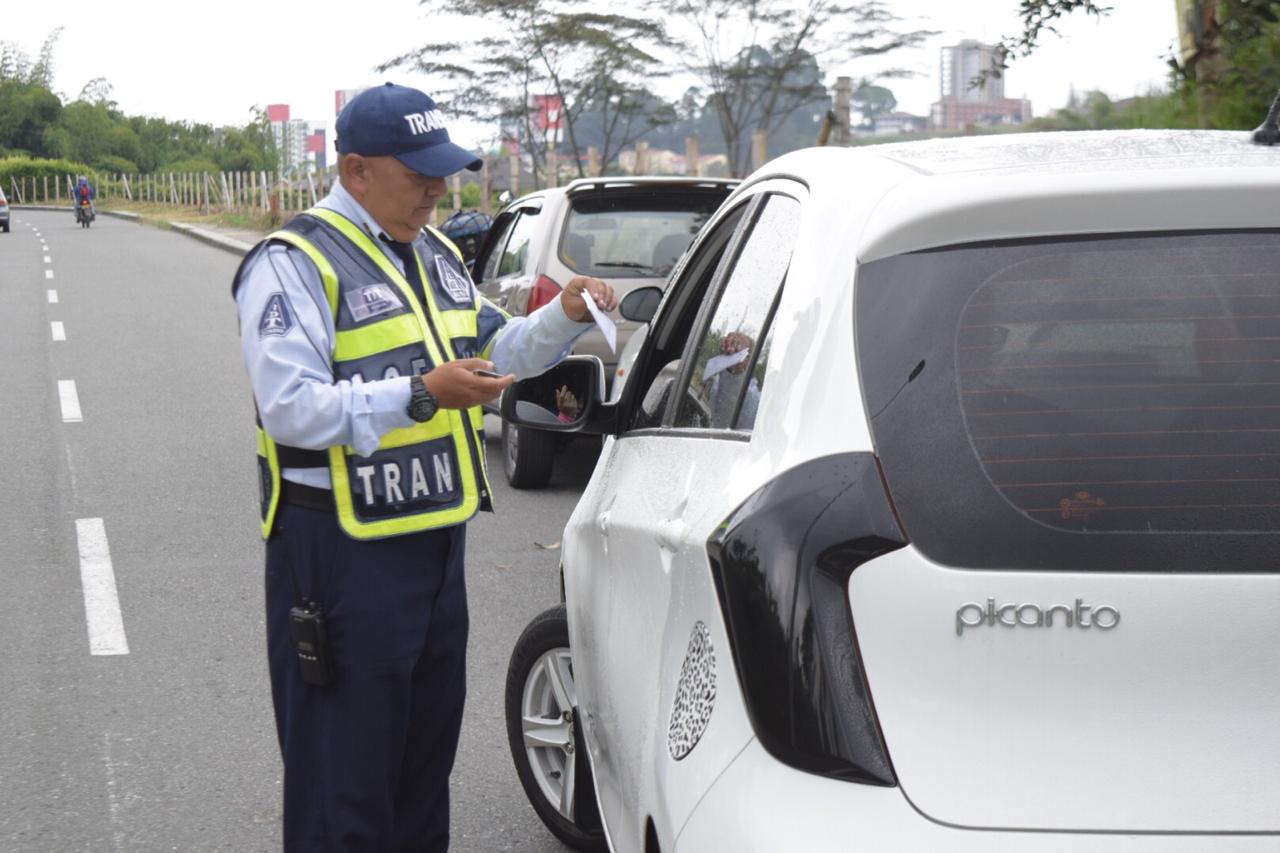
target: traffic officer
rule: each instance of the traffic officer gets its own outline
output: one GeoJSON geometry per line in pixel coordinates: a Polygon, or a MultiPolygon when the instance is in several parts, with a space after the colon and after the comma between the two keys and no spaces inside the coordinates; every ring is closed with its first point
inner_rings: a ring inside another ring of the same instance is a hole
{"type": "Polygon", "coordinates": [[[242,348],[257,407],[262,523],[266,546],[266,622],[273,703],[285,770],[284,845],[290,851],[431,851],[448,849],[448,784],[462,720],[468,619],[463,570],[466,520],[489,505],[480,404],[495,398],[518,377],[534,376],[563,358],[590,324],[586,298],[608,311],[617,305],[612,289],[595,279],[579,276],[566,284],[560,297],[526,318],[510,318],[477,294],[453,245],[426,224],[453,171],[481,166],[475,155],[452,143],[434,101],[418,90],[387,84],[355,97],[337,120],[340,181],[325,199],[253,248],[232,283],[240,320],[242,348]]]}

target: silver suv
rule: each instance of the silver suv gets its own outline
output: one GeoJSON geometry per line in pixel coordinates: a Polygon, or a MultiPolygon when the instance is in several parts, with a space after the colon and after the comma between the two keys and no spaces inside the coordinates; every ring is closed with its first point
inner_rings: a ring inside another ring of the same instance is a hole
{"type": "MultiPolygon", "coordinates": [[[[604,280],[614,288],[620,300],[635,288],[664,285],[669,273],[705,223],[738,184],[734,180],[668,177],[579,179],[566,186],[535,191],[511,202],[499,213],[474,262],[474,278],[483,296],[513,315],[528,314],[557,297],[563,285],[576,275],[589,275],[604,280]]],[[[550,481],[557,444],[555,433],[503,424],[504,471],[510,484],[517,488],[542,488],[550,481]]],[[[618,354],[609,350],[602,333],[595,329],[579,339],[574,353],[599,356],[611,383],[618,365],[618,354]]],[[[619,354],[639,324],[616,314],[619,354]]]]}

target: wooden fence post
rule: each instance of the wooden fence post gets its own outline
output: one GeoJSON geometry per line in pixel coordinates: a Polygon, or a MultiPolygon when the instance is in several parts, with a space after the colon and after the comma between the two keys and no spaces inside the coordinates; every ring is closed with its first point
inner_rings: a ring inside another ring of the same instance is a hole
{"type": "Polygon", "coordinates": [[[764,165],[768,158],[767,131],[758,130],[753,132],[751,137],[752,165],[753,171],[764,165]]]}

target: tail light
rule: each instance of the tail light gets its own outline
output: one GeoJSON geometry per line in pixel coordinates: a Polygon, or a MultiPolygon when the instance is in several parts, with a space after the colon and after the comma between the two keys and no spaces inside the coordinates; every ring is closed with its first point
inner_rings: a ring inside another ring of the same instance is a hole
{"type": "Polygon", "coordinates": [[[785,472],[752,495],[719,526],[706,545],[734,662],[754,731],[763,746],[777,759],[800,770],[864,784],[894,786],[896,779],[875,715],[858,648],[848,597],[848,581],[854,569],[871,559],[904,546],[907,540],[896,521],[875,457],[867,452],[820,458],[785,472]]]}
{"type": "Polygon", "coordinates": [[[526,313],[531,314],[539,308],[549,303],[560,294],[562,288],[552,279],[545,275],[540,275],[536,281],[531,291],[527,305],[526,313]]]}

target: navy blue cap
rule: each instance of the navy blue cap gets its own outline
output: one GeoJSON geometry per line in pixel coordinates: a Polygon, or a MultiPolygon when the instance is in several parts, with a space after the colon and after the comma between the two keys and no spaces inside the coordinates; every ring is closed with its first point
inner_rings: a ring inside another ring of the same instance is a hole
{"type": "Polygon", "coordinates": [[[444,177],[465,168],[475,171],[481,168],[481,160],[471,152],[451,142],[440,112],[432,99],[419,90],[387,83],[363,92],[345,106],[336,123],[336,147],[340,154],[354,153],[369,156],[393,156],[411,169],[431,177],[444,177]]]}

